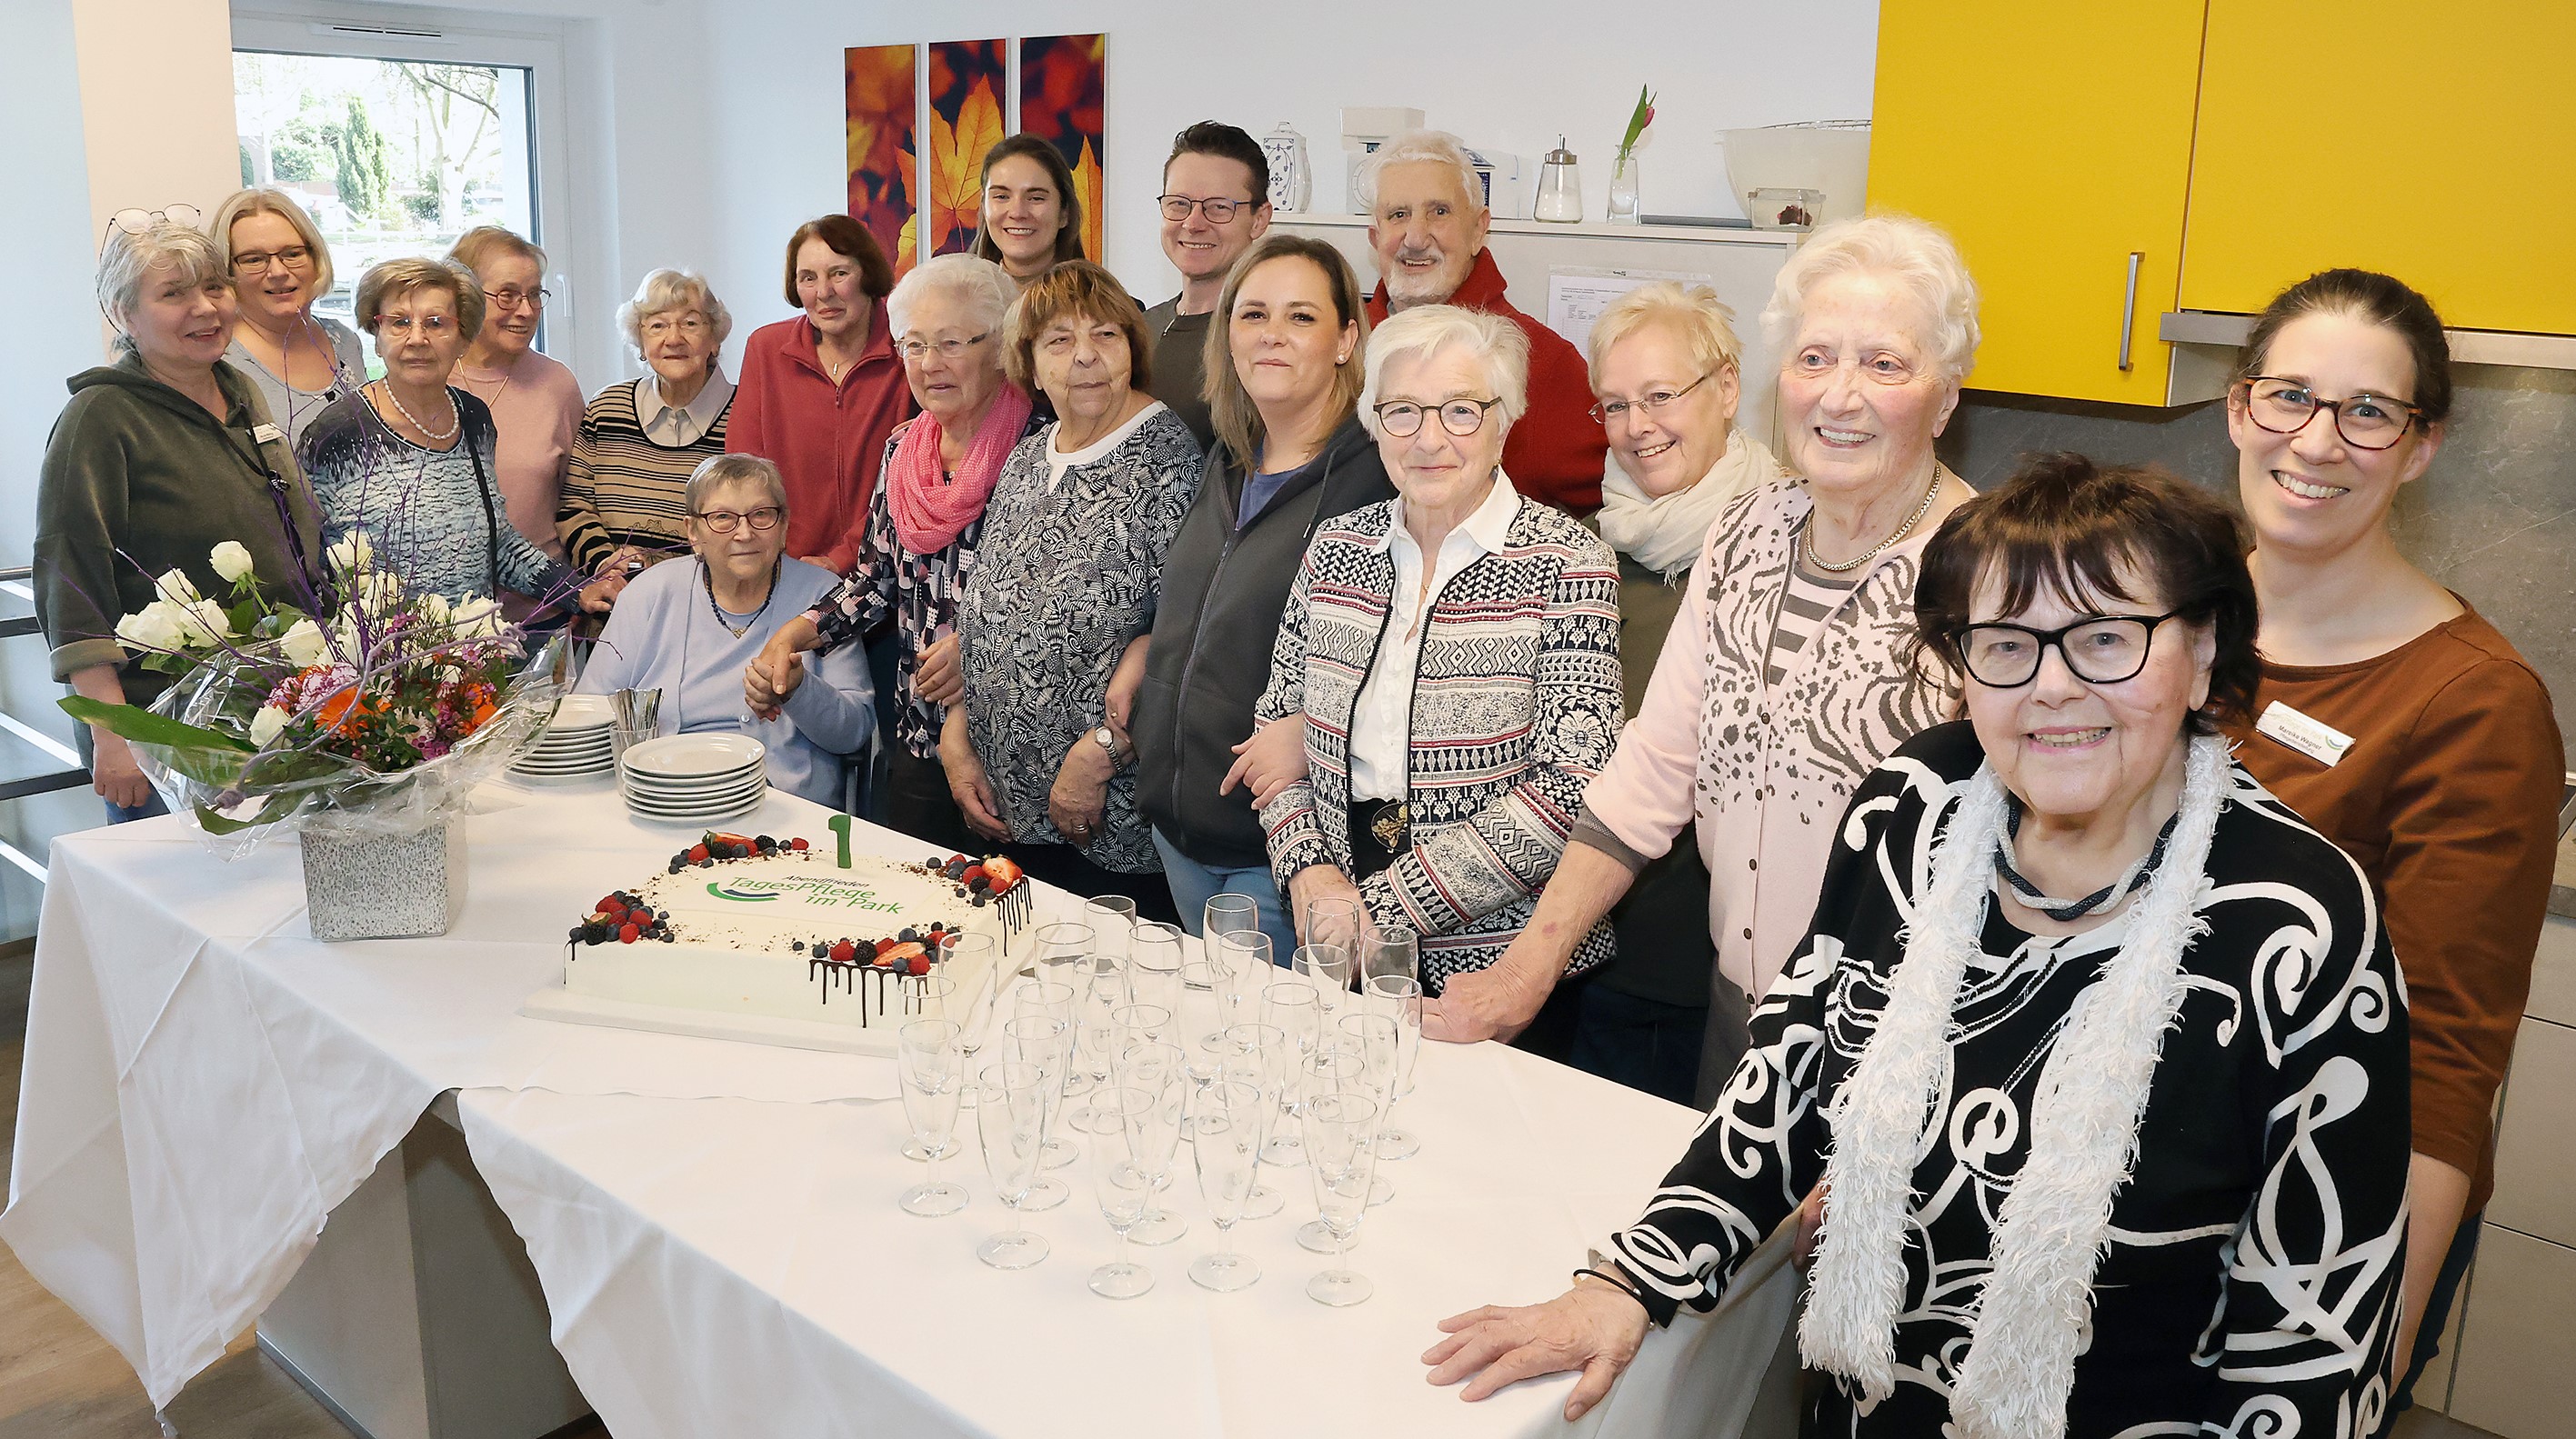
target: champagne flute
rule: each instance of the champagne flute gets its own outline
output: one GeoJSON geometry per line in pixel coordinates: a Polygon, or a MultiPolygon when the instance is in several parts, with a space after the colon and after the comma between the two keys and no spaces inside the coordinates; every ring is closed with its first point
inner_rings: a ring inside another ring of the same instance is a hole
{"type": "MultiPolygon", "coordinates": [[[[1087,1093],[1106,1084],[1110,1078],[1117,1039],[1114,1015],[1127,1001],[1122,962],[1113,955],[1096,952],[1080,956],[1071,967],[1077,994],[1074,1065],[1070,1093],[1087,1093]]],[[[1078,1132],[1092,1132],[1096,1123],[1088,1103],[1077,1106],[1067,1122],[1078,1132]]]]}
{"type": "Polygon", "coordinates": [[[1398,976],[1419,982],[1419,946],[1417,933],[1406,926],[1392,925],[1363,936],[1358,946],[1354,977],[1364,990],[1370,980],[1383,976],[1398,976]]]}
{"type": "Polygon", "coordinates": [[[1171,1037],[1185,1053],[1185,1072],[1192,1085],[1189,1111],[1184,1118],[1183,1139],[1194,1139],[1196,1103],[1222,1067],[1224,1018],[1218,992],[1220,984],[1219,964],[1203,959],[1186,962],[1181,969],[1180,1002],[1171,1037]]]}
{"type": "Polygon", "coordinates": [[[1096,1106],[1119,1121],[1096,1136],[1090,1146],[1096,1195],[1104,1218],[1119,1238],[1115,1260],[1094,1270],[1088,1281],[1093,1292],[1112,1299],[1134,1298],[1151,1290],[1154,1281],[1150,1270],[1129,1260],[1130,1236],[1150,1208],[1154,1185],[1143,1156],[1149,1151],[1157,1104],[1154,1097],[1141,1091],[1114,1088],[1102,1094],[1096,1106]]]}
{"type": "Polygon", "coordinates": [[[901,1090],[905,1113],[915,1141],[924,1149],[928,1170],[924,1182],[906,1191],[898,1201],[905,1212],[924,1217],[942,1217],[963,1209],[968,1197],[961,1186],[938,1179],[938,1161],[952,1152],[963,1074],[958,1025],[944,1020],[923,1019],[905,1023],[898,1035],[901,1090]]]}
{"type": "Polygon", "coordinates": [[[1273,964],[1269,937],[1256,929],[1218,936],[1205,950],[1219,972],[1220,994],[1225,1006],[1226,1024],[1257,1022],[1261,990],[1280,976],[1273,964]]]}
{"type": "Polygon", "coordinates": [[[1038,1159],[1044,1132],[1046,1074],[1038,1067],[1022,1064],[995,1064],[981,1071],[976,1117],[987,1168],[998,1195],[1010,1216],[1010,1228],[985,1240],[975,1250],[980,1261],[997,1269],[1018,1270],[1040,1262],[1050,1253],[1047,1239],[1024,1229],[1021,1213],[1037,1180],[1038,1159]]]}
{"type": "Polygon", "coordinates": [[[1223,935],[1248,931],[1257,932],[1259,928],[1259,902],[1252,896],[1234,892],[1221,892],[1211,896],[1204,906],[1201,936],[1204,942],[1213,946],[1223,935]]]}
{"type": "MultiPolygon", "coordinates": [[[[1360,1057],[1363,1067],[1362,1083],[1379,1109],[1382,1133],[1384,1116],[1391,1110],[1401,1033],[1397,1019],[1385,1013],[1346,1013],[1337,1022],[1338,1029],[1349,1042],[1346,1048],[1360,1057]]],[[[1393,1184],[1381,1173],[1374,1173],[1369,1200],[1371,1206],[1386,1203],[1393,1196],[1393,1184]]]]}
{"type": "Polygon", "coordinates": [[[1137,921],[1137,906],[1132,898],[1121,895],[1095,896],[1085,902],[1081,922],[1094,931],[1095,952],[1111,955],[1123,966],[1129,954],[1129,941],[1137,921]]]}
{"type": "MultiPolygon", "coordinates": [[[[1184,1073],[1187,1058],[1179,1047],[1167,1043],[1153,1042],[1135,1046],[1120,1055],[1115,1085],[1122,1091],[1149,1096],[1156,1107],[1151,1125],[1133,1157],[1145,1170],[1156,1193],[1168,1187],[1179,1138],[1186,1092],[1184,1073]]],[[[1187,1221],[1153,1203],[1134,1227],[1131,1237],[1139,1245],[1156,1246],[1172,1243],[1187,1232],[1187,1221]]]]}
{"type": "MultiPolygon", "coordinates": [[[[1320,1100],[1345,1095],[1367,1098],[1364,1061],[1355,1044],[1350,1043],[1336,1030],[1331,1037],[1301,1059],[1295,1070],[1301,1139],[1313,1132],[1302,1123],[1303,1116],[1320,1100]]],[[[1299,1227],[1295,1236],[1299,1246],[1315,1253],[1333,1254],[1348,1243],[1332,1234],[1328,1217],[1320,1217],[1299,1227]]],[[[1311,1152],[1307,1156],[1310,1169],[1315,1160],[1311,1152]]]]}
{"type": "MultiPolygon", "coordinates": [[[[961,1025],[960,1046],[969,1072],[980,1074],[977,1055],[989,1038],[1005,976],[1000,972],[996,940],[989,932],[943,933],[934,965],[934,974],[975,976],[949,996],[956,1012],[946,1016],[961,1025]]],[[[966,1104],[979,1102],[982,1084],[968,1085],[966,1104]]]]}
{"type": "Polygon", "coordinates": [[[1304,911],[1305,923],[1298,936],[1302,944],[1337,945],[1347,953],[1355,951],[1366,925],[1366,915],[1356,900],[1337,898],[1320,898],[1309,902],[1304,911]]]}
{"type": "MultiPolygon", "coordinates": [[[[1072,1160],[1075,1152],[1054,1137],[1062,1116],[1065,1071],[1071,1060],[1071,1037],[1065,1021],[1043,1013],[1024,1012],[1002,1026],[1012,1062],[1033,1066],[1044,1074],[1043,1094],[1045,1099],[1039,1155],[1040,1171],[1072,1160]],[[1060,1161],[1050,1164],[1060,1154],[1060,1161]]],[[[1041,1173],[1033,1185],[1025,1207],[1041,1211],[1058,1207],[1070,1196],[1065,1185],[1041,1173]]]]}
{"type": "MultiPolygon", "coordinates": [[[[1282,1128],[1280,1103],[1288,1082],[1290,1045],[1284,1032],[1276,1026],[1258,1023],[1230,1025],[1224,1035],[1227,1056],[1224,1078],[1255,1083],[1263,1101],[1257,1137],[1261,1160],[1277,1167],[1293,1167],[1299,1160],[1300,1149],[1291,1143],[1282,1150],[1286,1158],[1275,1157],[1272,1148],[1282,1128]]],[[[1261,1219],[1277,1215],[1285,1205],[1280,1192],[1260,1183],[1256,1167],[1244,1212],[1247,1218],[1261,1219]]]]}
{"type": "Polygon", "coordinates": [[[1033,934],[1029,966],[1023,972],[1038,978],[1070,983],[1071,979],[1066,970],[1078,957],[1095,952],[1096,934],[1088,924],[1056,922],[1037,926],[1033,934]]]}
{"type": "Polygon", "coordinates": [[[1349,1268],[1347,1258],[1365,1214],[1375,1159],[1377,1107],[1364,1093],[1339,1092],[1323,1094],[1304,1107],[1301,1120],[1322,1225],[1331,1243],[1334,1266],[1312,1277],[1307,1287],[1308,1295],[1320,1303],[1339,1308],[1364,1302],[1374,1291],[1370,1281],[1349,1268]]]}
{"type": "Polygon", "coordinates": [[[1121,1055],[1138,1045],[1162,1042],[1169,1036],[1173,1023],[1172,1012],[1158,1005],[1131,1004],[1118,1007],[1111,1016],[1115,1034],[1115,1053],[1121,1055]]]}
{"type": "MultiPolygon", "coordinates": [[[[934,972],[921,978],[904,1005],[913,1018],[937,1020],[954,1018],[948,1012],[955,990],[954,982],[934,972]]],[[[903,1157],[914,1162],[927,1162],[931,1156],[918,1138],[907,1140],[901,1151],[903,1157]]],[[[961,1042],[960,1082],[958,1086],[961,1106],[969,1086],[962,1077],[972,1072],[971,1064],[965,1059],[961,1042]]]]}
{"type": "Polygon", "coordinates": [[[1230,1248],[1230,1230],[1243,1216],[1258,1168],[1265,1101],[1256,1084],[1224,1080],[1201,1093],[1192,1152],[1202,1194],[1218,1232],[1217,1252],[1201,1256],[1189,1266],[1189,1277],[1202,1287],[1217,1292],[1233,1292],[1250,1286],[1261,1277],[1256,1262],[1230,1248]]]}
{"type": "Polygon", "coordinates": [[[1178,927],[1153,921],[1136,923],[1131,940],[1128,979],[1134,1001],[1177,1009],[1181,970],[1184,962],[1184,935],[1178,927]]]}
{"type": "Polygon", "coordinates": [[[1412,1092],[1422,1040],[1423,996],[1419,981],[1385,973],[1367,981],[1363,991],[1363,1007],[1394,1019],[1398,1025],[1395,1080],[1386,1100],[1386,1115],[1382,1117],[1378,1142],[1378,1158],[1382,1161],[1400,1161],[1419,1152],[1420,1138],[1389,1123],[1394,1105],[1412,1092]]]}
{"type": "Polygon", "coordinates": [[[1349,989],[1353,951],[1347,944],[1309,943],[1299,947],[1293,954],[1291,970],[1312,984],[1317,992],[1322,1015],[1329,1018],[1338,1012],[1349,989]]]}

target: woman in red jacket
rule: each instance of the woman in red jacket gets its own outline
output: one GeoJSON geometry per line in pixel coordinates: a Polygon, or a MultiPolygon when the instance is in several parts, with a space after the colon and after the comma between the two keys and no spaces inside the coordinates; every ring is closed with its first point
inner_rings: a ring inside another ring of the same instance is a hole
{"type": "Polygon", "coordinates": [[[757,329],[747,341],[727,435],[726,450],[765,457],[778,465],[791,497],[787,554],[837,572],[851,568],[865,524],[870,494],[889,435],[915,408],[887,328],[884,300],[896,278],[879,245],[864,227],[846,215],[828,215],[799,226],[786,248],[785,297],[804,313],[757,329]]]}

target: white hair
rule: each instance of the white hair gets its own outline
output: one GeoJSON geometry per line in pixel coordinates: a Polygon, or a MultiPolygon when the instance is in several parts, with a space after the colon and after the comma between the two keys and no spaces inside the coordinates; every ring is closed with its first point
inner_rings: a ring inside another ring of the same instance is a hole
{"type": "Polygon", "coordinates": [[[1685,342],[1695,369],[1708,376],[1725,369],[1741,369],[1741,344],[1732,326],[1733,312],[1708,285],[1686,287],[1669,280],[1649,283],[1626,293],[1603,310],[1589,330],[1588,370],[1592,386],[1598,391],[1602,368],[1612,348],[1648,328],[1661,326],[1685,342]]]}
{"type": "Polygon", "coordinates": [[[1379,385],[1388,368],[1398,360],[1428,359],[1452,349],[1468,351],[1482,367],[1486,384],[1498,402],[1493,408],[1507,430],[1526,410],[1529,341],[1515,323],[1492,314],[1443,304],[1419,306],[1399,312],[1371,330],[1366,347],[1364,380],[1358,404],[1358,416],[1373,437],[1378,430],[1379,385]]]}
{"type": "Polygon", "coordinates": [[[1408,132],[1389,141],[1367,157],[1360,167],[1358,182],[1361,201],[1373,213],[1376,207],[1379,178],[1386,166],[1403,163],[1427,162],[1447,165],[1455,170],[1463,196],[1472,209],[1485,209],[1482,182],[1462,140],[1447,132],[1427,129],[1408,132]]]}
{"type": "Polygon", "coordinates": [[[890,331],[897,339],[909,333],[914,312],[921,301],[934,293],[950,296],[966,309],[968,327],[982,332],[999,328],[1020,290],[998,263],[969,253],[954,253],[937,256],[920,264],[899,280],[886,299],[890,331]]]}
{"type": "Polygon", "coordinates": [[[657,268],[646,275],[634,295],[618,312],[618,324],[640,360],[643,356],[642,324],[653,316],[695,309],[703,315],[712,329],[715,344],[720,348],[730,334],[731,316],[700,273],[687,269],[657,268]]]}
{"type": "Polygon", "coordinates": [[[159,272],[178,270],[181,284],[194,289],[211,280],[221,281],[228,289],[233,287],[229,267],[219,246],[206,232],[166,219],[154,219],[142,234],[131,234],[120,226],[111,226],[96,278],[96,299],[119,333],[119,345],[133,347],[127,317],[139,307],[146,284],[159,272]]]}
{"type": "Polygon", "coordinates": [[[1956,388],[1972,370],[1980,338],[1977,291],[1956,245],[1945,231],[1928,221],[1902,214],[1881,214],[1837,220],[1820,229],[1783,265],[1762,316],[1763,329],[1775,349],[1786,354],[1814,287],[1829,277],[1859,274],[1891,280],[1921,306],[1930,329],[1922,336],[1943,379],[1956,388]]]}
{"type": "Polygon", "coordinates": [[[758,483],[764,487],[771,503],[784,512],[789,508],[787,491],[780,468],[770,459],[743,453],[728,453],[708,457],[696,467],[684,489],[684,508],[693,517],[715,491],[737,482],[758,483]]]}

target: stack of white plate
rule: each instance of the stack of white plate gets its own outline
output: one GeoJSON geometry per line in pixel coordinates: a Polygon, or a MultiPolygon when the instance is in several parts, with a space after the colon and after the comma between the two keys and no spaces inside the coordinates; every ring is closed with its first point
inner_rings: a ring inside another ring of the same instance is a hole
{"type": "Polygon", "coordinates": [[[660,823],[701,824],[733,818],[757,807],[766,796],[765,747],[757,740],[739,734],[712,732],[659,737],[628,746],[621,766],[622,786],[629,808],[637,817],[660,823]]]}
{"type": "Polygon", "coordinates": [[[512,775],[531,784],[570,784],[583,782],[611,773],[615,766],[611,737],[613,712],[610,701],[604,696],[576,694],[562,697],[552,720],[536,746],[512,765],[512,775]]]}

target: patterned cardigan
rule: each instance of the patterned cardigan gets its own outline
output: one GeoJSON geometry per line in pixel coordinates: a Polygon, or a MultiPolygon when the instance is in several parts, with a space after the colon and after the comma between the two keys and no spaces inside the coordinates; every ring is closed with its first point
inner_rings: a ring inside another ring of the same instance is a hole
{"type": "MultiPolygon", "coordinates": [[[[1514,513],[1503,549],[1478,559],[1443,586],[1427,612],[1409,724],[1410,849],[1358,886],[1373,920],[1417,931],[1425,992],[1438,995],[1447,977],[1493,964],[1525,925],[1560,856],[1587,783],[1609,758],[1622,722],[1616,559],[1604,542],[1567,516],[1523,497],[1514,513]]],[[[1262,814],[1276,878],[1284,894],[1293,875],[1314,864],[1351,867],[1349,740],[1355,709],[1392,607],[1395,567],[1385,544],[1394,504],[1383,501],[1343,515],[1317,531],[1292,585],[1258,721],[1305,712],[1310,775],[1279,793],[1262,814]]],[[[1603,922],[1582,940],[1566,972],[1581,973],[1612,956],[1611,929],[1603,922]]]]}

